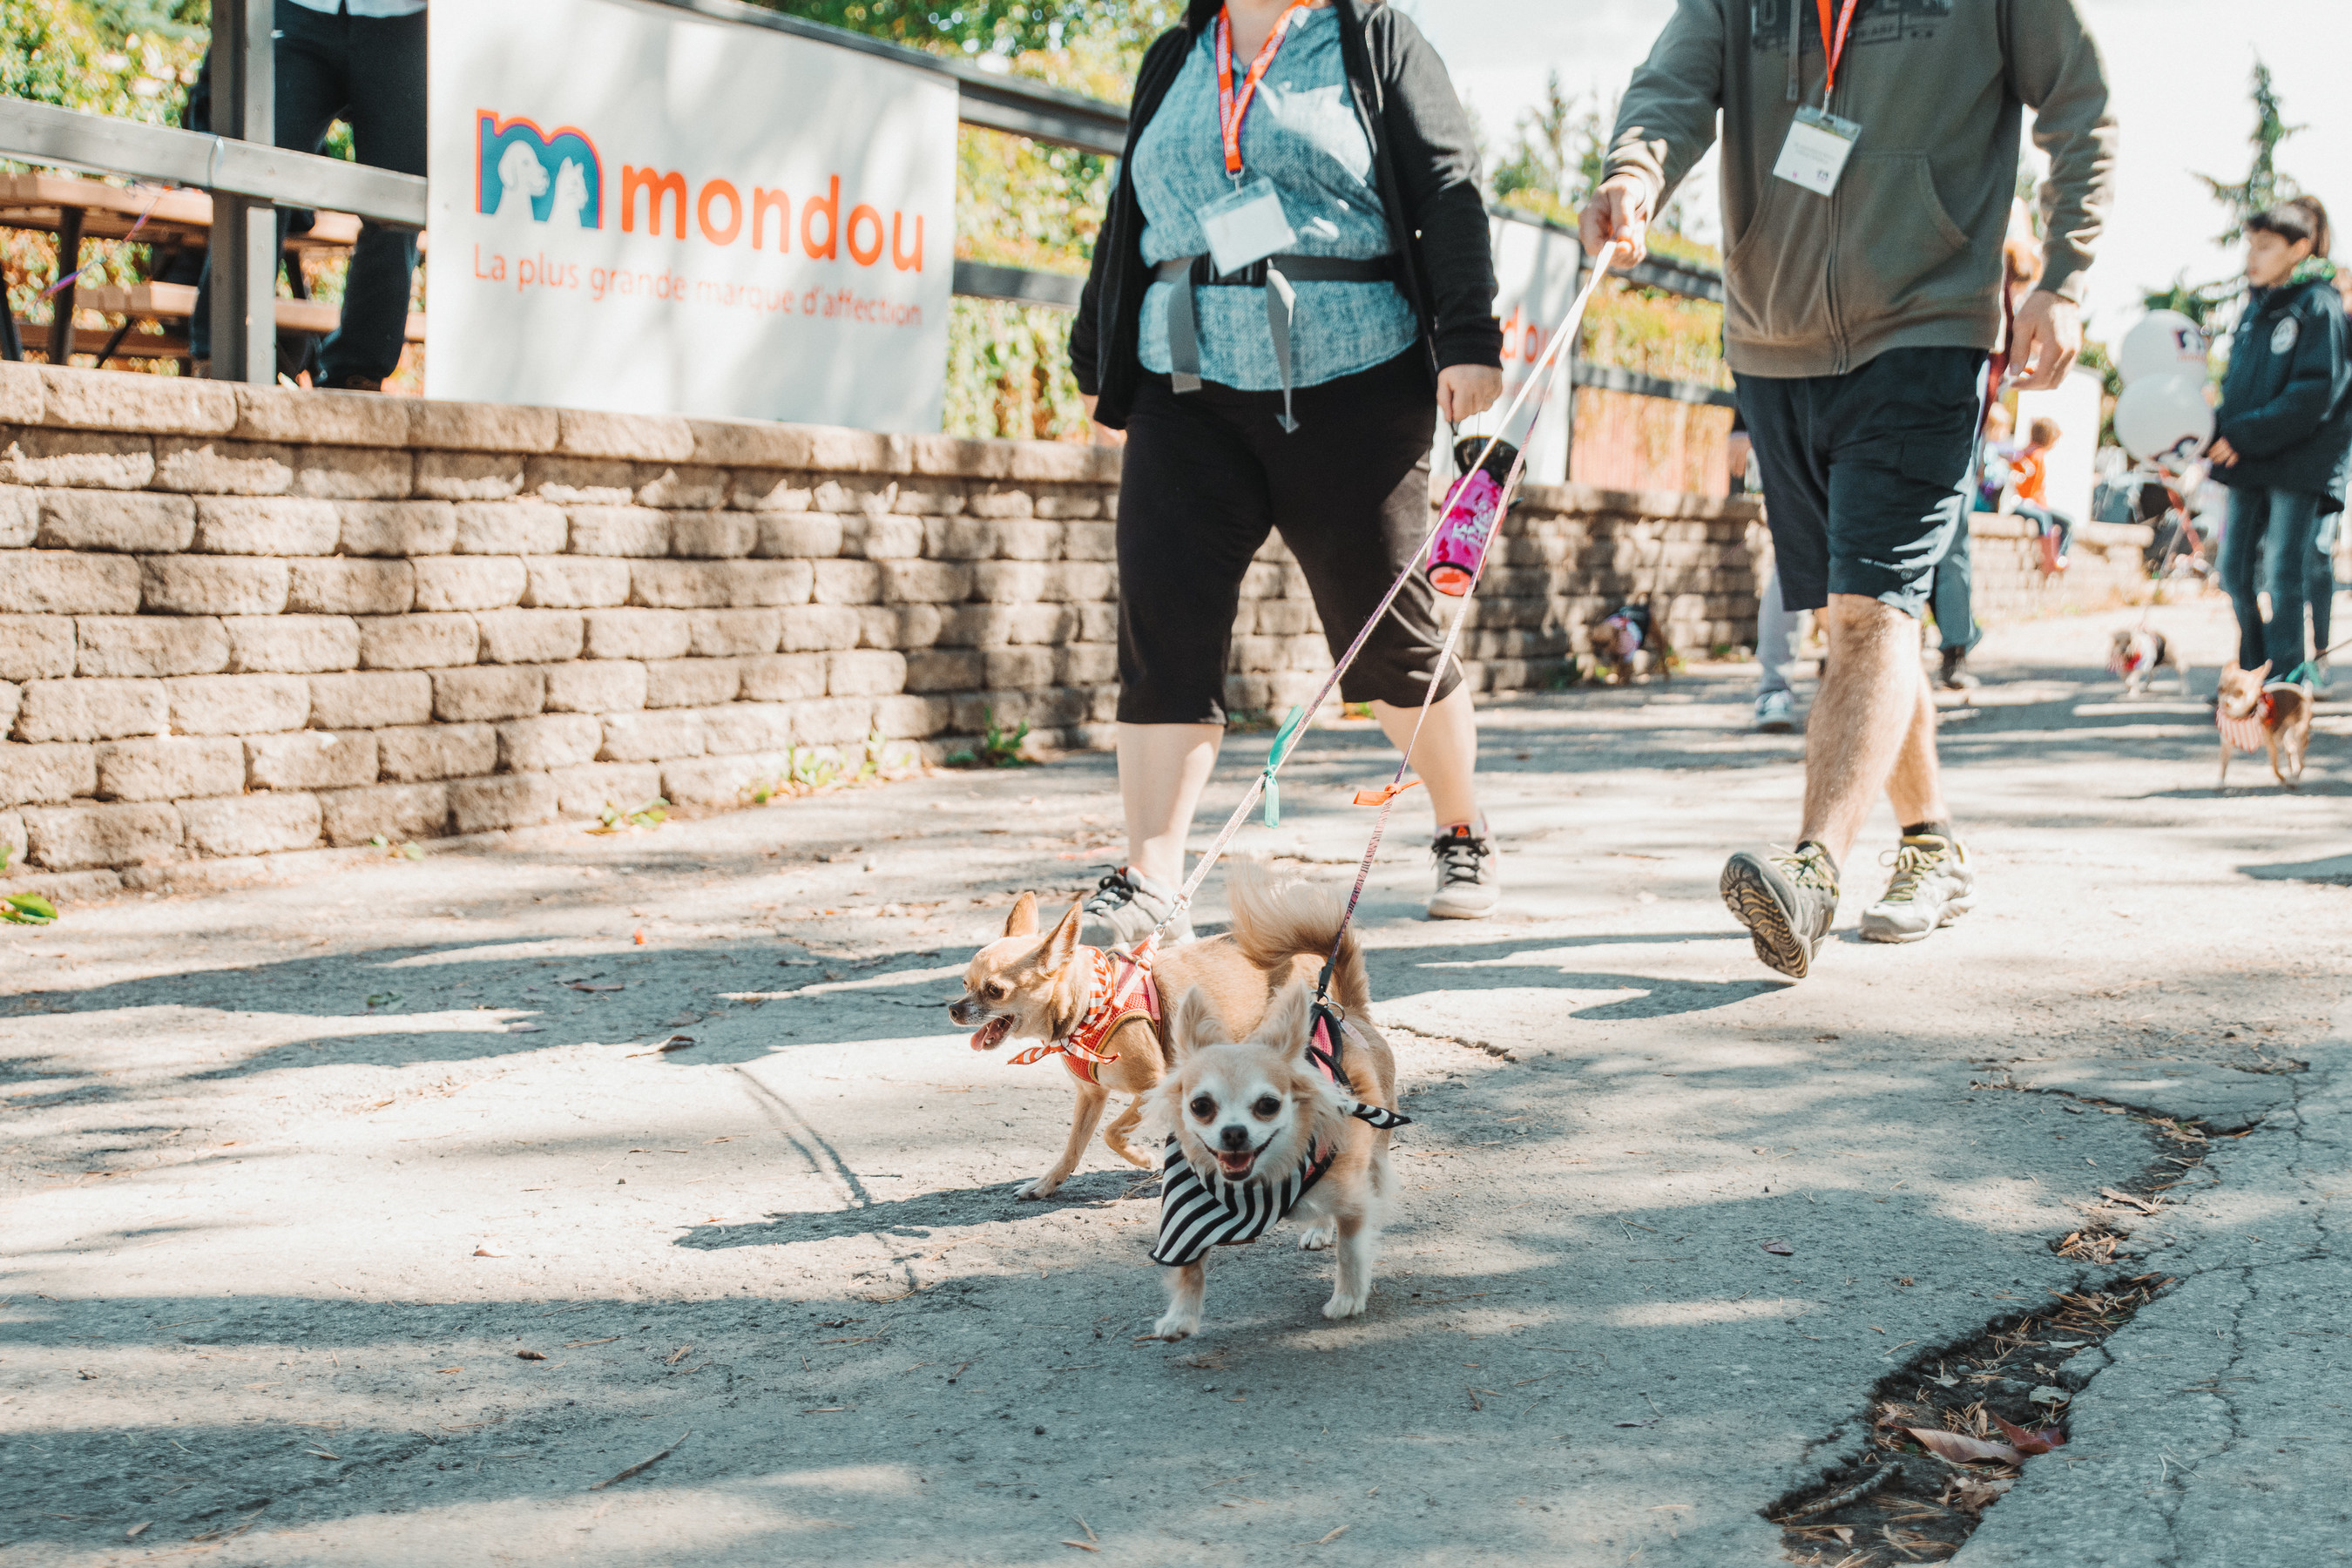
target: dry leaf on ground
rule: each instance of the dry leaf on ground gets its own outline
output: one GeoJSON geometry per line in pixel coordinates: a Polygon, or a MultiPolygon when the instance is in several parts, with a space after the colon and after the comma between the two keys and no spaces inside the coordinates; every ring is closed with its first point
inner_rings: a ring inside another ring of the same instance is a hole
{"type": "Polygon", "coordinates": [[[1930,1452],[1957,1463],[1992,1461],[2014,1465],[2022,1464],[2024,1456],[2007,1444],[1942,1430],[1921,1427],[1909,1427],[1903,1429],[1930,1452]]]}
{"type": "Polygon", "coordinates": [[[2011,1446],[2022,1454],[2030,1456],[2045,1454],[2064,1443],[2064,1436],[2059,1428],[2050,1427],[2039,1432],[2031,1432],[2006,1420],[1988,1410],[1987,1415],[2011,1446]]]}
{"type": "Polygon", "coordinates": [[[1793,1247],[1784,1240],[1775,1238],[1761,1243],[1761,1249],[1768,1253],[1779,1256],[1793,1256],[1793,1247]]]}

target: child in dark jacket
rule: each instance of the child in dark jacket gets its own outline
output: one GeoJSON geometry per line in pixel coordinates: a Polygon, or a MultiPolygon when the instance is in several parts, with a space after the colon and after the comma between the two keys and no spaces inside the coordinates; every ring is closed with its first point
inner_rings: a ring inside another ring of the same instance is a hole
{"type": "Polygon", "coordinates": [[[2297,197],[2247,221],[2249,299],[2235,331],[2211,447],[2212,475],[2233,492],[2219,565],[2241,626],[2240,667],[2252,669],[2268,660],[2273,679],[2310,679],[2305,621],[2310,589],[2307,569],[2323,519],[2344,510],[2347,458],[2352,454],[2352,358],[2347,358],[2346,312],[2333,285],[2334,268],[2326,258],[2328,220],[2314,198],[2297,197]],[[2271,598],[2272,618],[2264,623],[2258,602],[2263,592],[2271,598]]]}

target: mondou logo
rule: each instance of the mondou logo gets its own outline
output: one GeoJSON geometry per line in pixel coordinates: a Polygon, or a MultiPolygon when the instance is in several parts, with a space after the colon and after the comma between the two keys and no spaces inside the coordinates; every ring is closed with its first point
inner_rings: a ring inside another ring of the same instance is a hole
{"type": "MultiPolygon", "coordinates": [[[[586,132],[567,125],[548,132],[526,117],[503,118],[487,110],[478,111],[478,211],[503,220],[586,229],[604,228],[604,174],[601,156],[586,132]]],[[[641,216],[648,237],[670,231],[681,242],[688,237],[689,206],[695,231],[708,243],[723,247],[746,239],[753,249],[765,249],[771,237],[779,255],[791,252],[794,240],[794,199],[787,190],[753,185],[747,198],[735,184],[721,178],[708,179],[692,195],[683,173],[623,164],[619,194],[621,233],[638,233],[641,216]]],[[[814,259],[835,260],[844,247],[858,266],[877,266],[886,247],[896,270],[920,272],[923,263],[924,216],[917,214],[909,235],[904,213],[857,204],[842,213],[842,178],[834,174],[822,193],[799,198],[797,237],[802,253],[814,259]]]]}

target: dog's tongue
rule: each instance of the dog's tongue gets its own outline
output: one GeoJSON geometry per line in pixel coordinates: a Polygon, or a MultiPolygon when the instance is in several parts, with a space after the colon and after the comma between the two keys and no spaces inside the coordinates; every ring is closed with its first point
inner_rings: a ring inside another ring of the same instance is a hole
{"type": "Polygon", "coordinates": [[[979,1051],[992,1049],[1009,1030],[1010,1020],[1000,1018],[992,1020],[971,1037],[970,1043],[971,1048],[979,1051]]]}

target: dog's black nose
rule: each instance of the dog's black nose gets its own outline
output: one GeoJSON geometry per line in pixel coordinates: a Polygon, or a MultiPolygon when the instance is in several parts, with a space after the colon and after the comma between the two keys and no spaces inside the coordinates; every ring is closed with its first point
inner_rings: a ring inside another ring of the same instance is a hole
{"type": "Polygon", "coordinates": [[[1227,1125],[1221,1130],[1220,1142],[1226,1150],[1240,1152],[1247,1148],[1250,1141],[1248,1129],[1239,1125],[1227,1125]]]}

